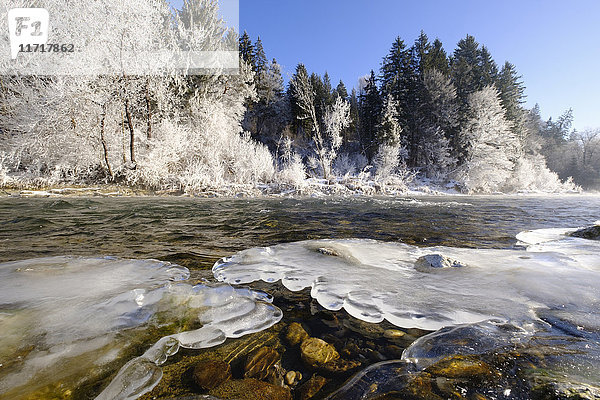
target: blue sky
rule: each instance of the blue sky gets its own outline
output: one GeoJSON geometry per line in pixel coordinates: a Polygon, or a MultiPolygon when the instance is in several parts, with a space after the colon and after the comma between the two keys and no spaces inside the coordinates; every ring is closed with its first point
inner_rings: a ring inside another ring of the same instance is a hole
{"type": "MultiPolygon", "coordinates": [[[[557,116],[570,107],[574,109],[575,128],[600,127],[600,0],[494,0],[421,0],[417,1],[383,0],[240,0],[240,28],[247,31],[254,38],[260,35],[269,58],[277,58],[288,78],[298,62],[304,62],[309,70],[322,74],[328,71],[335,85],[341,78],[349,88],[356,86],[358,77],[378,68],[396,36],[411,44],[423,29],[431,39],[440,38],[447,52],[452,52],[459,40],[469,34],[488,47],[497,63],[501,65],[507,60],[515,64],[525,83],[528,107],[539,103],[544,117],[557,116]]],[[[173,0],[175,5],[182,0],[173,0]]]]}

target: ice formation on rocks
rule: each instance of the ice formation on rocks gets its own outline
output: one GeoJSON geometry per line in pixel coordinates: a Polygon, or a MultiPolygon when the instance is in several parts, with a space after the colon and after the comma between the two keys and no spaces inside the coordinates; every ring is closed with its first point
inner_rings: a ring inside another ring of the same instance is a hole
{"type": "Polygon", "coordinates": [[[160,380],[162,376],[161,365],[181,347],[191,349],[209,348],[221,344],[228,338],[236,338],[266,329],[279,321],[283,316],[281,310],[271,304],[272,298],[263,293],[246,289],[237,289],[227,285],[208,285],[202,284],[194,286],[182,284],[170,288],[166,297],[176,304],[183,304],[190,309],[198,310],[198,321],[204,324],[201,328],[164,337],[142,355],[128,362],[121,370],[105,390],[98,396],[96,400],[134,399],[151,390],[160,380]]]}
{"type": "Polygon", "coordinates": [[[266,294],[246,289],[235,289],[226,284],[202,284],[194,286],[180,282],[190,277],[187,269],[169,263],[152,260],[125,260],[113,258],[52,257],[47,258],[0,263],[0,363],[4,366],[0,380],[0,397],[21,398],[58,382],[75,384],[86,376],[99,375],[106,365],[119,358],[131,339],[136,337],[137,328],[144,328],[151,319],[160,317],[164,323],[178,318],[183,313],[196,318],[199,329],[163,337],[141,356],[128,362],[104,391],[99,398],[122,399],[135,398],[151,389],[161,378],[162,372],[159,366],[181,347],[192,348],[204,348],[220,344],[229,337],[234,338],[270,327],[282,318],[281,310],[269,303],[272,299],[266,294]]]}
{"type": "Polygon", "coordinates": [[[317,240],[246,250],[216,263],[213,269],[216,278],[225,282],[237,284],[260,280],[272,282],[281,280],[284,286],[294,292],[310,286],[312,296],[324,307],[330,310],[344,309],[353,316],[368,322],[378,323],[385,319],[397,326],[436,330],[446,326],[479,322],[494,319],[514,322],[518,325],[536,320],[536,310],[564,308],[582,313],[595,313],[600,303],[600,243],[564,236],[559,231],[545,232],[519,234],[519,240],[531,243],[525,250],[470,249],[443,247],[423,248],[400,243],[385,243],[369,240],[317,240]],[[459,262],[463,268],[431,268],[425,271],[414,266],[419,258],[429,255],[440,255],[459,262]]]}

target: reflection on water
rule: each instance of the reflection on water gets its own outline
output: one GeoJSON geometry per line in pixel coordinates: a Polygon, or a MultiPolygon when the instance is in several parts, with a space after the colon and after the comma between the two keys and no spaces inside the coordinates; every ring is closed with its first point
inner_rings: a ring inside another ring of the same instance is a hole
{"type": "Polygon", "coordinates": [[[131,198],[104,199],[100,198],[54,198],[40,199],[0,198],[0,261],[70,254],[87,256],[106,255],[143,259],[150,258],[176,262],[192,269],[208,269],[220,258],[247,248],[311,239],[365,238],[421,245],[444,245],[460,247],[505,248],[514,246],[517,232],[529,229],[589,225],[600,218],[600,197],[571,195],[551,197],[438,197],[396,198],[256,199],[131,198]]]}

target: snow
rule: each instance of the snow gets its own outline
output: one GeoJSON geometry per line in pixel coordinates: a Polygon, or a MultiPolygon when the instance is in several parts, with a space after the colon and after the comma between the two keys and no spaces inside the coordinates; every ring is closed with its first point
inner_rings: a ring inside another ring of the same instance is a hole
{"type": "MultiPolygon", "coordinates": [[[[310,287],[312,296],[324,307],[330,310],[344,309],[353,316],[362,320],[375,323],[387,320],[397,326],[436,330],[447,326],[491,320],[510,321],[520,326],[537,319],[537,311],[561,307],[582,313],[595,311],[600,303],[600,280],[597,275],[600,270],[600,243],[558,236],[557,240],[544,243],[543,248],[533,244],[522,250],[467,249],[444,247],[423,248],[400,243],[385,243],[368,240],[328,240],[308,241],[247,250],[217,262],[212,270],[218,280],[235,284],[240,284],[261,280],[268,282],[281,281],[289,290],[296,291],[310,287]],[[428,255],[441,255],[459,262],[466,267],[433,269],[423,272],[415,268],[416,259],[428,255]]],[[[542,232],[521,234],[520,238],[547,235],[542,232]]]]}

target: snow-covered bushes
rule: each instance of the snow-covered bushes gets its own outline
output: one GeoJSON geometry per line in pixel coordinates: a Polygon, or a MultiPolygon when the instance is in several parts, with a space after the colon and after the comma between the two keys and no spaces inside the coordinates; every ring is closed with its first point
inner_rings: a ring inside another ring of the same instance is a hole
{"type": "Polygon", "coordinates": [[[547,168],[544,157],[540,155],[526,155],[516,161],[514,170],[512,175],[505,185],[504,191],[509,192],[536,192],[553,193],[574,192],[582,190],[569,179],[565,182],[561,181],[558,175],[547,168]]]}

